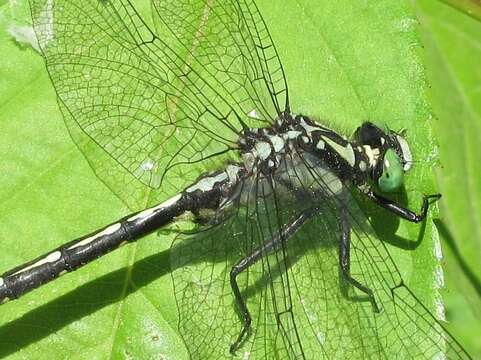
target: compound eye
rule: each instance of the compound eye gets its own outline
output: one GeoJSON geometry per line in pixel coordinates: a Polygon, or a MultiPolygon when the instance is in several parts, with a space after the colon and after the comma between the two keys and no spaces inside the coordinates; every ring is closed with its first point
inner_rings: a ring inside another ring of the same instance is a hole
{"type": "Polygon", "coordinates": [[[378,180],[378,186],[382,192],[392,192],[396,190],[402,186],[404,181],[404,173],[403,166],[400,161],[399,157],[393,149],[387,149],[383,161],[383,166],[382,173],[378,180]]]}
{"type": "Polygon", "coordinates": [[[408,171],[411,167],[412,161],[413,161],[411,152],[408,144],[405,139],[401,136],[400,135],[396,135],[396,139],[400,147],[400,149],[402,154],[403,162],[402,160],[403,169],[404,171],[408,171]]]}

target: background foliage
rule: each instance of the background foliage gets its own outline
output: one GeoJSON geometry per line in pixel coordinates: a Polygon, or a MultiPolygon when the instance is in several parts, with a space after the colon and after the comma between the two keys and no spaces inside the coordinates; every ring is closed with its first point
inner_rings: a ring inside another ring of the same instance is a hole
{"type": "Polygon", "coordinates": [[[481,163],[479,159],[479,147],[481,143],[481,67],[479,63],[481,56],[481,24],[479,16],[481,8],[478,2],[470,1],[447,1],[450,5],[438,1],[420,0],[415,3],[422,30],[426,70],[431,87],[431,101],[436,119],[433,125],[439,145],[441,165],[436,174],[440,191],[443,195],[440,220],[437,224],[441,235],[445,260],[443,264],[446,276],[446,289],[443,293],[451,330],[475,358],[481,358],[481,344],[477,335],[481,333],[481,269],[478,265],[481,252],[481,163]]]}

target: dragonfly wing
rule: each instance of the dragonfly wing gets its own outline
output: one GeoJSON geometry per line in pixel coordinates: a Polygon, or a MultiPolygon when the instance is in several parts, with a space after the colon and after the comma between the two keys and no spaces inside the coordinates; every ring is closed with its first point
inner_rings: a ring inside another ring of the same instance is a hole
{"type": "MultiPolygon", "coordinates": [[[[416,297],[403,280],[400,273],[384,243],[376,235],[368,219],[355,200],[345,189],[345,198],[320,193],[321,197],[330,198],[330,208],[346,211],[351,226],[350,237],[350,271],[353,278],[374,292],[375,302],[381,310],[379,314],[373,311],[373,307],[365,294],[346,282],[342,276],[338,279],[341,297],[332,293],[322,301],[322,293],[317,299],[317,305],[313,297],[310,298],[311,304],[306,311],[316,317],[325,319],[316,322],[319,326],[313,327],[315,333],[322,334],[323,345],[330,357],[334,354],[340,358],[407,358],[432,359],[436,358],[465,359],[471,358],[421,301],[416,297]],[[338,303],[338,310],[332,305],[333,301],[338,303]],[[319,300],[324,309],[319,306],[319,300]]],[[[339,227],[329,220],[330,216],[320,216],[312,227],[318,229],[313,232],[322,235],[318,237],[320,241],[325,243],[325,234],[339,231],[339,227]]],[[[314,180],[324,189],[328,189],[324,181],[325,175],[319,171],[319,166],[312,166],[312,162],[305,162],[304,167],[309,168],[314,180]]],[[[325,255],[317,262],[323,266],[324,259],[338,258],[337,250],[339,241],[326,236],[335,242],[325,249],[336,249],[334,253],[325,255]]],[[[319,288],[326,289],[325,283],[319,288]]],[[[320,215],[329,215],[329,211],[320,215]]],[[[318,273],[323,274],[324,269],[318,273]]]]}
{"type": "Polygon", "coordinates": [[[251,127],[265,127],[272,123],[279,113],[288,109],[288,91],[283,69],[274,44],[263,19],[255,3],[251,0],[234,1],[186,0],[154,0],[153,4],[159,20],[158,31],[164,35],[163,39],[195,69],[202,73],[204,80],[220,93],[225,95],[225,99],[234,106],[239,114],[251,116],[243,120],[251,127]]]}
{"type": "Polygon", "coordinates": [[[285,359],[340,358],[344,355],[354,358],[369,351],[378,354],[378,343],[374,340],[374,351],[369,343],[364,351],[363,337],[370,333],[376,338],[376,330],[359,320],[362,305],[342,296],[339,276],[337,251],[340,235],[338,220],[338,205],[331,193],[323,189],[341,189],[342,185],[337,177],[327,170],[320,176],[313,176],[310,167],[299,161],[299,157],[287,156],[281,167],[271,176],[246,179],[239,190],[240,203],[227,220],[187,238],[181,235],[171,248],[171,259],[175,291],[179,312],[179,329],[193,359],[229,357],[229,348],[240,333],[243,322],[230,282],[230,272],[235,265],[269,244],[302,214],[313,210],[320,215],[305,224],[290,236],[285,236],[254,264],[240,273],[236,279],[252,319],[251,331],[236,353],[239,358],[259,359],[272,358],[285,359]],[[316,182],[323,185],[316,187],[316,197],[310,193],[316,182]]]}
{"type": "Polygon", "coordinates": [[[415,295],[403,280],[400,273],[384,243],[377,237],[368,221],[353,200],[350,205],[350,218],[353,225],[352,234],[351,256],[352,262],[352,273],[359,281],[375,291],[376,302],[381,306],[381,313],[373,317],[373,325],[379,335],[379,343],[390,359],[397,354],[403,354],[403,357],[433,359],[438,358],[461,359],[469,359],[469,356],[462,347],[448,332],[441,323],[415,295]]]}
{"type": "MultiPolygon", "coordinates": [[[[236,105],[231,105],[217,89],[203,79],[200,68],[194,68],[188,60],[175,53],[142,19],[127,0],[56,1],[30,0],[34,29],[63,113],[72,136],[100,176],[114,191],[123,192],[129,187],[133,198],[142,198],[143,194],[137,195],[140,187],[134,184],[136,178],[145,186],[158,189],[168,173],[172,192],[190,184],[203,170],[219,164],[224,157],[215,157],[236,145],[245,112],[236,105]],[[118,168],[112,171],[112,164],[118,168]]],[[[161,192],[167,192],[168,186],[164,186],[161,192]]]]}
{"type": "Polygon", "coordinates": [[[261,359],[268,358],[293,359],[302,358],[345,359],[438,358],[469,359],[468,355],[402,281],[401,277],[385,246],[376,236],[367,218],[340,180],[326,169],[319,160],[302,157],[287,159],[272,179],[273,189],[263,181],[245,182],[243,190],[244,202],[228,220],[187,240],[174,243],[171,254],[176,297],[180,314],[180,330],[193,358],[222,358],[229,355],[229,348],[240,332],[242,321],[231,288],[229,274],[234,265],[276,236],[298,215],[309,209],[315,209],[317,215],[305,223],[298,231],[237,277],[240,289],[252,317],[252,331],[236,353],[239,358],[261,359]],[[342,229],[340,221],[342,211],[346,211],[351,225],[351,276],[373,291],[376,303],[382,312],[376,313],[368,297],[345,280],[339,268],[339,247],[342,229]]]}
{"type": "MultiPolygon", "coordinates": [[[[189,236],[179,236],[171,248],[171,261],[176,299],[179,311],[179,328],[192,359],[222,359],[230,357],[229,349],[240,333],[243,321],[230,284],[230,273],[234,265],[274,239],[280,231],[298,212],[292,211],[287,202],[278,198],[267,179],[256,178],[243,184],[242,195],[247,202],[235,209],[228,219],[208,229],[189,236]]],[[[236,352],[236,358],[263,359],[267,358],[298,359],[304,357],[300,334],[292,310],[293,306],[290,291],[289,253],[284,243],[278,243],[268,254],[240,273],[236,278],[240,290],[252,317],[252,328],[236,352]]]]}

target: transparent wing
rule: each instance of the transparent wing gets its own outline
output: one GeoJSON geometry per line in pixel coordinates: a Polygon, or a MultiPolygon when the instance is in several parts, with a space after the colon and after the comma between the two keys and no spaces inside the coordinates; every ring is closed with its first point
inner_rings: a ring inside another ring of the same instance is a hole
{"type": "Polygon", "coordinates": [[[194,69],[202,69],[204,79],[220,92],[228,94],[227,99],[244,110],[244,114],[250,113],[258,121],[251,121],[252,126],[265,126],[275,120],[277,114],[288,109],[288,95],[287,86],[281,62],[265,23],[255,3],[251,0],[234,1],[182,0],[154,0],[153,4],[160,20],[158,28],[161,33],[170,34],[163,39],[179,54],[183,54],[194,69]]]}
{"type": "Polygon", "coordinates": [[[260,359],[268,358],[287,359],[307,358],[342,359],[440,358],[461,359],[469,358],[462,348],[418,300],[404,284],[384,245],[375,237],[365,216],[349,196],[339,179],[324,169],[317,160],[287,160],[283,169],[277,171],[273,179],[274,189],[259,180],[244,184],[243,193],[255,201],[244,203],[228,221],[184,241],[175,242],[172,249],[173,276],[180,317],[179,328],[193,359],[229,357],[229,348],[240,332],[242,321],[231,289],[229,273],[232,267],[255,250],[269,242],[300,214],[309,209],[316,209],[317,216],[303,225],[292,237],[286,238],[267,255],[238,276],[239,285],[252,317],[252,331],[235,355],[239,358],[260,359]],[[361,283],[374,291],[375,299],[381,310],[376,314],[367,296],[346,282],[339,269],[340,211],[346,207],[351,225],[351,274],[361,283]]]}
{"type": "MultiPolygon", "coordinates": [[[[230,272],[233,266],[275,238],[296,212],[287,207],[282,208],[277,202],[276,193],[267,180],[258,178],[247,181],[243,186],[242,193],[246,203],[235,210],[227,220],[206,230],[187,237],[181,235],[174,243],[171,250],[171,260],[175,292],[180,316],[179,328],[192,359],[223,359],[231,357],[229,349],[239,335],[242,326],[241,315],[230,285],[230,272]]],[[[252,317],[252,330],[235,354],[239,358],[262,359],[269,358],[302,358],[303,352],[299,329],[293,316],[290,289],[289,257],[283,242],[274,246],[268,257],[263,257],[237,276],[237,283],[252,317]]]]}
{"type": "MultiPolygon", "coordinates": [[[[318,295],[311,297],[309,306],[304,306],[303,312],[316,315],[316,320],[311,322],[315,334],[323,334],[320,344],[330,357],[339,358],[378,358],[382,359],[401,358],[432,359],[436,358],[469,359],[469,355],[409,289],[402,279],[400,274],[382,240],[377,238],[367,218],[345,188],[345,198],[332,196],[332,190],[330,198],[335,199],[335,207],[338,213],[345,211],[351,227],[350,266],[352,277],[374,292],[375,300],[382,312],[376,314],[366,295],[349,284],[341,277],[336,290],[333,284],[329,285],[324,275],[318,295]],[[325,288],[333,289],[326,293],[325,288]]],[[[339,268],[338,257],[339,238],[326,237],[325,234],[339,228],[331,221],[325,221],[330,218],[322,215],[312,227],[317,229],[309,239],[313,238],[324,243],[327,238],[334,242],[324,249],[334,252],[329,255],[315,254],[319,270],[312,275],[329,273],[324,264],[326,258],[335,259],[330,266],[339,268]]],[[[313,162],[305,161],[305,165],[315,182],[325,189],[325,174],[319,171],[320,166],[312,166],[313,162]]],[[[312,283],[299,286],[299,294],[304,294],[312,289],[312,283]]]]}
{"type": "MultiPolygon", "coordinates": [[[[272,48],[259,50],[263,40],[254,37],[246,26],[251,24],[252,18],[221,31],[226,41],[218,46],[225,51],[227,42],[236,44],[240,41],[248,42],[249,46],[233,45],[233,49],[242,48],[243,54],[253,49],[258,49],[244,58],[215,51],[209,55],[213,65],[206,70],[205,60],[197,60],[198,53],[204,59],[217,33],[195,35],[200,45],[183,52],[181,44],[171,44],[171,35],[153,32],[127,0],[52,1],[46,0],[30,0],[33,24],[61,108],[72,136],[101,178],[130,204],[145,195],[136,180],[151,188],[157,188],[167,178],[175,191],[189,184],[203,171],[221,162],[220,155],[235,146],[239,131],[247,124],[265,124],[267,120],[261,121],[259,116],[249,120],[247,114],[264,109],[271,111],[269,121],[276,117],[278,111],[270,105],[263,105],[261,97],[256,95],[262,86],[273,86],[271,80],[261,80],[269,74],[272,48]],[[235,34],[232,27],[244,24],[235,34]],[[213,66],[220,66],[213,75],[213,66]]],[[[210,12],[205,25],[221,24],[230,16],[242,19],[244,9],[231,5],[222,13],[210,12]]],[[[183,34],[193,31],[191,23],[183,34]]],[[[272,94],[269,100],[271,104],[276,95],[272,94]]],[[[274,71],[276,77],[282,72],[274,71]]]]}

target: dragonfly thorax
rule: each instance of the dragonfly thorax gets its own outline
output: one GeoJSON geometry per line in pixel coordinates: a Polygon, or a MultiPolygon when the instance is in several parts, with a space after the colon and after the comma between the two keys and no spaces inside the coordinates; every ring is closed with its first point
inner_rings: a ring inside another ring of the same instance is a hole
{"type": "Polygon", "coordinates": [[[245,129],[239,139],[239,148],[245,167],[248,172],[255,172],[259,170],[265,173],[270,173],[277,169],[288,147],[292,146],[291,140],[298,134],[293,132],[292,126],[288,125],[285,117],[279,117],[275,124],[269,127],[261,128],[253,128],[245,129]]]}
{"type": "Polygon", "coordinates": [[[246,171],[252,173],[259,171],[266,174],[275,172],[287,155],[308,153],[312,156],[319,158],[324,166],[330,170],[343,181],[351,181],[356,185],[360,185],[370,180],[377,185],[384,191],[394,191],[403,184],[403,173],[409,169],[412,160],[408,145],[401,135],[367,122],[357,129],[351,141],[305,116],[282,113],[271,127],[246,129],[239,140],[239,147],[246,171]]]}
{"type": "Polygon", "coordinates": [[[264,173],[272,173],[278,168],[286,154],[295,151],[302,151],[298,141],[303,141],[307,143],[311,140],[308,134],[300,128],[300,121],[298,117],[287,113],[282,113],[272,126],[263,128],[250,128],[244,130],[239,140],[239,148],[245,167],[248,172],[253,172],[260,171],[264,173]]]}
{"type": "Polygon", "coordinates": [[[345,179],[355,177],[360,177],[357,182],[363,182],[365,177],[364,173],[374,164],[375,157],[371,157],[370,162],[364,148],[353,146],[350,141],[331,130],[318,124],[307,117],[300,115],[293,115],[282,113],[271,127],[262,128],[246,129],[239,140],[239,147],[246,171],[251,172],[273,173],[280,165],[286,156],[301,156],[306,152],[318,158],[339,177],[345,179]],[[353,173],[360,173],[357,176],[353,173]]]}

